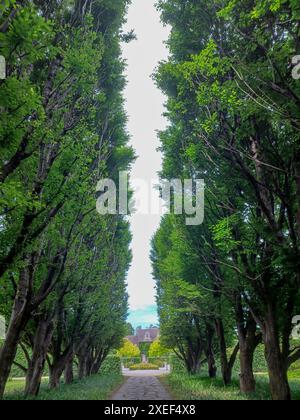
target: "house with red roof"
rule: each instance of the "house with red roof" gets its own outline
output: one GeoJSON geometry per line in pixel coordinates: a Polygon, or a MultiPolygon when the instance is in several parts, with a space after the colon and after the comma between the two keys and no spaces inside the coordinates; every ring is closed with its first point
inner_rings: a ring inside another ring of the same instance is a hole
{"type": "Polygon", "coordinates": [[[148,343],[152,343],[159,337],[160,333],[160,329],[155,327],[153,328],[145,329],[139,328],[137,329],[136,334],[135,336],[127,336],[126,338],[132,342],[134,344],[138,346],[141,344],[148,343]]]}

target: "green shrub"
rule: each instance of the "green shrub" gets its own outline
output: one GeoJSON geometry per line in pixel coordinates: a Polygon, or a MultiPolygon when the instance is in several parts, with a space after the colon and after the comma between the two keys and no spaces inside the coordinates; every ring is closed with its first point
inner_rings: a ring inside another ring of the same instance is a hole
{"type": "Polygon", "coordinates": [[[154,358],[154,357],[159,358],[166,356],[168,356],[171,352],[171,350],[163,345],[160,340],[160,338],[157,338],[151,345],[148,353],[149,357],[154,358]]]}
{"type": "Polygon", "coordinates": [[[149,351],[150,349],[151,343],[140,343],[139,346],[140,352],[145,355],[147,356],[149,355],[149,351]]]}
{"type": "MultiPolygon", "coordinates": [[[[263,373],[267,375],[268,369],[267,364],[265,358],[264,347],[263,343],[257,347],[255,352],[253,365],[254,373],[259,374],[263,373]]],[[[169,358],[170,362],[171,368],[173,374],[186,374],[186,368],[184,363],[174,354],[169,358]]],[[[289,380],[300,380],[300,359],[290,367],[289,374],[289,380]]],[[[238,378],[240,374],[240,359],[238,354],[233,370],[233,374],[234,378],[238,378]]],[[[219,359],[217,356],[217,362],[218,374],[221,375],[221,364],[219,359]]],[[[202,372],[205,376],[207,372],[207,364],[202,365],[202,372]]],[[[233,349],[229,349],[227,354],[231,354],[232,350],[233,349]]],[[[155,362],[152,359],[151,362],[155,362]]],[[[295,343],[292,344],[295,346],[295,343]]]]}
{"type": "Polygon", "coordinates": [[[146,363],[139,363],[141,364],[133,365],[130,368],[130,370],[134,371],[143,370],[159,370],[159,366],[154,364],[146,363]]]}
{"type": "Polygon", "coordinates": [[[297,361],[291,366],[290,371],[299,371],[300,369],[300,360],[297,361]]]}
{"type": "MultiPolygon", "coordinates": [[[[22,349],[19,346],[18,348],[15,360],[17,363],[25,367],[26,368],[28,367],[28,363],[24,353],[22,349]]],[[[21,378],[26,376],[25,372],[19,367],[15,365],[13,365],[11,370],[10,377],[13,378],[21,378]]],[[[31,354],[30,348],[29,350],[28,348],[28,353],[31,354]]]]}
{"type": "Polygon", "coordinates": [[[289,380],[298,380],[299,382],[300,378],[300,369],[298,370],[290,370],[288,376],[289,380]]]}
{"type": "Polygon", "coordinates": [[[266,372],[268,370],[266,361],[265,356],[265,352],[264,345],[259,345],[256,350],[254,356],[254,361],[253,365],[254,369],[254,372],[258,373],[262,372],[266,372]]]}
{"type": "MultiPolygon", "coordinates": [[[[15,360],[15,362],[22,366],[26,368],[28,367],[28,363],[24,353],[20,346],[19,345],[17,352],[15,360]]],[[[13,364],[11,369],[10,378],[22,378],[26,376],[26,374],[20,367],[13,364]]],[[[49,376],[49,368],[47,363],[45,363],[45,365],[43,375],[45,377],[49,376]]],[[[31,349],[27,349],[29,356],[31,355],[31,349]]]]}
{"type": "MultiPolygon", "coordinates": [[[[264,345],[262,344],[257,347],[257,348],[254,355],[253,367],[254,373],[264,373],[268,372],[267,361],[266,363],[264,345]]],[[[240,361],[239,354],[238,354],[235,365],[234,366],[233,372],[236,376],[240,374],[240,361]]],[[[291,366],[290,371],[300,370],[300,361],[297,362],[291,366]]],[[[220,370],[221,366],[221,364],[219,360],[217,362],[218,370],[220,370]]],[[[231,354],[233,349],[229,349],[228,353],[231,354]]]]}
{"type": "Polygon", "coordinates": [[[116,375],[121,374],[121,361],[120,357],[111,355],[107,357],[102,366],[100,372],[101,375],[116,375]]]}
{"type": "MultiPolygon", "coordinates": [[[[254,373],[259,373],[266,372],[268,371],[267,366],[267,364],[265,358],[264,349],[264,345],[259,345],[256,350],[254,355],[253,366],[254,373]]],[[[241,371],[240,362],[240,358],[239,354],[238,354],[233,370],[233,374],[239,375],[241,371]]],[[[228,352],[229,355],[232,354],[233,349],[229,349],[228,352]]],[[[217,363],[219,369],[221,368],[221,364],[219,360],[217,363]]]]}
{"type": "Polygon", "coordinates": [[[172,372],[177,373],[186,372],[186,367],[183,361],[180,359],[175,354],[171,356],[170,357],[170,364],[172,372]]]}
{"type": "MultiPolygon", "coordinates": [[[[110,355],[106,359],[103,364],[101,368],[101,374],[105,375],[106,374],[121,374],[121,359],[117,356],[110,355]]],[[[10,376],[12,378],[20,378],[25,377],[25,372],[19,367],[13,364],[10,376]]],[[[25,367],[27,367],[27,361],[25,357],[24,353],[21,348],[18,348],[16,359],[15,358],[16,362],[25,367]]],[[[49,368],[47,362],[45,365],[43,376],[49,376],[49,368]]],[[[76,377],[77,371],[77,366],[78,365],[74,364],[74,373],[76,377]]],[[[30,355],[30,349],[29,352],[30,355]]]]}
{"type": "Polygon", "coordinates": [[[139,357],[141,353],[139,347],[134,344],[128,339],[124,339],[123,341],[123,345],[119,350],[118,348],[117,355],[120,357],[128,358],[135,357],[139,357]]]}
{"type": "Polygon", "coordinates": [[[290,380],[294,379],[296,380],[300,380],[300,360],[296,361],[290,368],[289,374],[289,378],[290,380]]]}
{"type": "MultiPolygon", "coordinates": [[[[290,368],[290,372],[298,372],[298,378],[300,378],[300,360],[297,360],[290,368]]],[[[292,344],[292,348],[294,348],[300,346],[300,340],[293,340],[292,344]]]]}
{"type": "Polygon", "coordinates": [[[158,358],[152,357],[154,358],[148,358],[148,362],[151,364],[155,364],[156,365],[160,367],[158,368],[164,368],[167,362],[167,359],[162,358],[158,358]]]}
{"type": "Polygon", "coordinates": [[[133,357],[131,358],[123,358],[121,359],[124,367],[126,368],[130,368],[133,365],[141,363],[141,357],[133,357]]]}

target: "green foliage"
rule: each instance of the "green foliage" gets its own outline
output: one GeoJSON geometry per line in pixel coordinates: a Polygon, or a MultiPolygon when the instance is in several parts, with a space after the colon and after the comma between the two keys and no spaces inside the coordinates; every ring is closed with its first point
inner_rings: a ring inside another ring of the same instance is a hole
{"type": "MultiPolygon", "coordinates": [[[[268,354],[277,359],[277,363],[289,363],[289,354],[299,357],[296,347],[289,340],[291,332],[291,318],[300,311],[299,278],[299,186],[296,179],[299,173],[299,106],[300,84],[292,77],[291,58],[299,53],[297,41],[300,13],[299,2],[280,0],[250,1],[207,1],[159,0],[158,5],[164,23],[172,27],[169,41],[170,55],[168,60],[161,63],[155,77],[158,85],[167,97],[166,112],[170,125],[160,136],[163,159],[162,177],[167,179],[182,178],[205,179],[205,220],[203,226],[187,227],[182,217],[170,215],[163,218],[160,228],[154,238],[152,255],[154,275],[157,282],[159,309],[163,342],[174,349],[187,361],[187,348],[194,353],[196,337],[204,350],[208,343],[222,361],[224,370],[229,366],[233,343],[251,335],[257,338],[262,331],[268,354]],[[283,351],[275,357],[274,346],[266,339],[270,333],[274,335],[273,342],[283,351]],[[207,332],[216,327],[217,339],[207,340],[207,332]],[[270,307],[274,323],[270,322],[270,307]],[[256,323],[256,330],[248,327],[256,323]]],[[[280,382],[284,398],[288,398],[282,372],[271,385],[273,392],[280,382]]],[[[261,350],[256,353],[258,369],[265,367],[261,350]]]]}
{"type": "Polygon", "coordinates": [[[107,357],[101,367],[101,372],[100,370],[101,375],[119,375],[121,372],[121,361],[120,357],[111,355],[107,357]]]}
{"type": "Polygon", "coordinates": [[[124,368],[129,368],[133,365],[141,363],[141,357],[133,357],[129,358],[122,358],[122,361],[124,368]]]}
{"type": "MultiPolygon", "coordinates": [[[[256,393],[247,395],[240,393],[238,379],[234,380],[231,386],[225,387],[223,381],[219,378],[214,380],[203,377],[198,377],[180,373],[173,373],[164,379],[175,399],[183,399],[193,401],[205,401],[248,400],[270,400],[271,396],[269,390],[269,385],[267,375],[263,376],[257,376],[257,388],[256,393]]],[[[299,383],[299,377],[291,380],[291,385],[293,400],[300,400],[299,383]]]]}
{"type": "MultiPolygon", "coordinates": [[[[26,399],[30,400],[39,400],[43,401],[50,400],[54,401],[57,400],[76,401],[74,400],[83,401],[93,401],[106,400],[110,397],[114,390],[118,388],[124,381],[123,377],[119,374],[111,374],[109,375],[96,375],[81,381],[77,381],[70,385],[60,385],[58,389],[50,391],[48,388],[47,383],[43,383],[41,391],[38,398],[31,397],[26,399]]],[[[25,383],[21,381],[14,381],[8,383],[5,400],[24,400],[24,396],[22,392],[25,383]]]]}
{"type": "Polygon", "coordinates": [[[172,355],[170,358],[170,364],[172,372],[173,373],[186,373],[186,367],[181,359],[179,359],[176,355],[172,355]]]}
{"type": "Polygon", "coordinates": [[[157,365],[159,368],[163,368],[165,367],[167,362],[168,362],[168,357],[164,358],[150,357],[148,357],[148,363],[151,364],[157,365]]]}
{"type": "MultiPolygon", "coordinates": [[[[101,178],[117,178],[119,171],[128,170],[134,158],[134,153],[128,142],[123,95],[125,81],[123,73],[125,65],[121,57],[121,30],[128,4],[127,0],[106,1],[96,0],[88,7],[82,7],[81,2],[22,2],[6,1],[1,3],[0,24],[0,52],[7,60],[7,78],[0,83],[0,219],[0,312],[14,325],[14,316],[21,320],[25,313],[14,314],[12,310],[17,295],[26,296],[23,308],[30,308],[31,318],[25,320],[20,331],[8,332],[21,337],[22,343],[30,350],[28,355],[32,362],[41,354],[43,343],[48,343],[43,355],[55,368],[72,348],[81,361],[83,356],[99,363],[111,350],[119,347],[125,334],[128,298],[125,281],[131,260],[129,223],[125,217],[117,215],[100,216],[96,210],[96,185],[101,178]],[[37,335],[45,321],[52,341],[37,335]],[[31,291],[25,294],[26,285],[21,280],[25,277],[29,279],[31,291]]],[[[24,359],[18,350],[16,362],[23,365],[24,359]]],[[[13,367],[12,376],[20,376],[19,368],[13,367]]],[[[49,374],[47,368],[38,374],[49,374]]],[[[14,349],[3,349],[12,354],[14,349]]],[[[0,376],[2,369],[0,353],[0,376]]]]}
{"type": "MultiPolygon", "coordinates": [[[[218,400],[247,400],[248,398],[240,394],[237,384],[225,388],[221,380],[214,381],[207,379],[202,379],[199,377],[193,377],[189,375],[181,373],[172,373],[166,380],[167,383],[172,393],[176,399],[180,397],[186,400],[196,401],[197,400],[209,401],[218,400]]],[[[248,399],[254,399],[253,397],[248,399]]]]}
{"type": "Polygon", "coordinates": [[[238,220],[237,215],[233,215],[235,216],[227,217],[224,219],[219,221],[216,225],[212,227],[213,237],[217,247],[228,254],[238,248],[242,243],[234,239],[234,234],[233,230],[235,225],[238,224],[238,220]]]}
{"type": "Polygon", "coordinates": [[[123,341],[123,345],[122,347],[118,349],[117,353],[119,357],[130,358],[132,358],[140,356],[140,349],[129,340],[128,339],[124,339],[123,341]]]}
{"type": "Polygon", "coordinates": [[[147,363],[141,363],[139,364],[138,364],[130,366],[130,370],[133,371],[137,371],[142,370],[140,371],[155,370],[159,370],[159,366],[155,364],[147,363]]]}
{"type": "Polygon", "coordinates": [[[170,349],[169,349],[162,344],[159,338],[158,337],[151,345],[148,354],[149,357],[151,358],[167,356],[170,352],[170,349]]]}
{"type": "Polygon", "coordinates": [[[149,354],[150,349],[151,345],[151,343],[140,343],[139,345],[139,349],[142,355],[143,353],[146,356],[150,355],[149,354]]]}
{"type": "MultiPolygon", "coordinates": [[[[23,351],[20,347],[18,347],[17,356],[16,354],[15,362],[17,363],[26,369],[28,368],[28,364],[27,360],[23,351]]],[[[13,365],[10,375],[11,378],[23,378],[27,375],[26,374],[19,366],[15,365],[13,365]]],[[[45,376],[49,376],[48,375],[47,369],[45,372],[45,376]]],[[[30,353],[30,348],[29,351],[30,353]]]]}
{"type": "Polygon", "coordinates": [[[126,335],[129,336],[133,336],[135,333],[135,331],[132,325],[133,324],[127,323],[126,326],[126,335]]]}

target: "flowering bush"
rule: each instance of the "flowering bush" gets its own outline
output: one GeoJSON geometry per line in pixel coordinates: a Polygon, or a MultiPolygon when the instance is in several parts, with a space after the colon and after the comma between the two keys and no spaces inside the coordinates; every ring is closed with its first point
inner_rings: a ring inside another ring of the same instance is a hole
{"type": "Polygon", "coordinates": [[[154,364],[144,363],[139,363],[141,364],[132,365],[130,368],[130,370],[134,371],[141,370],[159,370],[159,366],[154,364]]]}

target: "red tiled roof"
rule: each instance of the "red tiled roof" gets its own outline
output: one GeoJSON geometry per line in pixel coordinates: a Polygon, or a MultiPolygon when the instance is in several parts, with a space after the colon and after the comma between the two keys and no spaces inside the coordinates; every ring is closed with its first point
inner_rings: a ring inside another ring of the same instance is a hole
{"type": "Polygon", "coordinates": [[[138,345],[139,345],[138,338],[137,336],[127,336],[126,339],[127,339],[133,343],[133,344],[138,345]]]}

